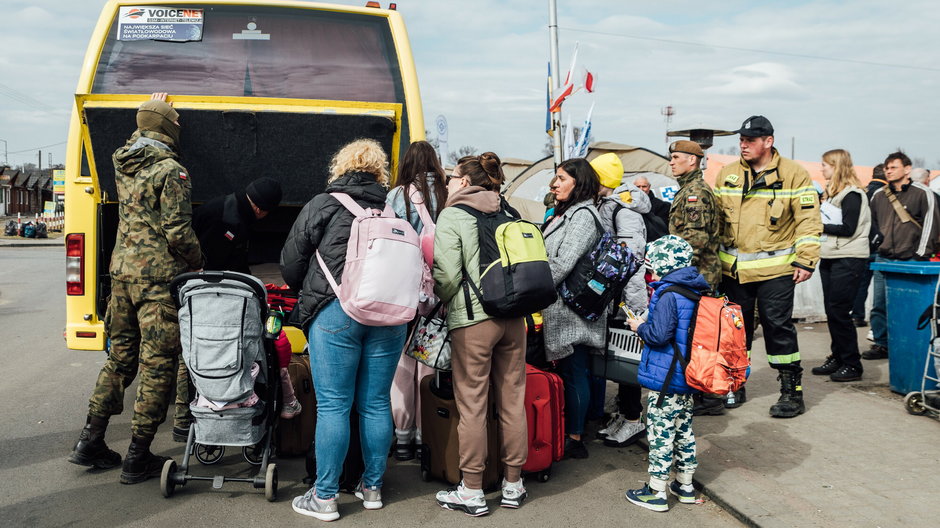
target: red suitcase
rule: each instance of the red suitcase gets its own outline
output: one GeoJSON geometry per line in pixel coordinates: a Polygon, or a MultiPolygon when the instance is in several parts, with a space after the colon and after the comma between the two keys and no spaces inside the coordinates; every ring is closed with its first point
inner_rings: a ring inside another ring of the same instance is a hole
{"type": "Polygon", "coordinates": [[[523,473],[536,474],[539,481],[544,482],[549,481],[552,463],[562,459],[564,448],[564,401],[563,382],[557,374],[546,372],[527,364],[526,369],[526,389],[525,400],[529,447],[527,461],[522,467],[523,473]]]}

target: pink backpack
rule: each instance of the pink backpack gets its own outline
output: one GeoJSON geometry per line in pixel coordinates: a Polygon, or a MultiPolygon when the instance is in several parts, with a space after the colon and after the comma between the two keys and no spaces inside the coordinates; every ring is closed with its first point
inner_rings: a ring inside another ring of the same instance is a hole
{"type": "Polygon", "coordinates": [[[424,316],[429,315],[439,301],[433,290],[434,283],[431,271],[433,264],[435,225],[419,191],[412,186],[408,186],[407,191],[422,223],[422,229],[419,235],[419,243],[426,266],[423,268],[422,285],[419,295],[418,313],[424,316]]]}
{"type": "Polygon", "coordinates": [[[388,203],[383,210],[364,209],[345,193],[329,193],[355,216],[351,226],[341,284],[337,284],[318,251],[316,255],[320,266],[346,314],[361,324],[371,326],[392,326],[410,322],[416,315],[425,264],[423,260],[417,234],[407,221],[396,217],[388,203]]]}
{"type": "Polygon", "coordinates": [[[407,190],[409,194],[411,201],[417,211],[422,223],[422,229],[419,235],[420,245],[424,259],[429,268],[433,268],[434,241],[435,233],[435,224],[431,217],[423,198],[419,191],[413,186],[409,185],[407,190]]]}

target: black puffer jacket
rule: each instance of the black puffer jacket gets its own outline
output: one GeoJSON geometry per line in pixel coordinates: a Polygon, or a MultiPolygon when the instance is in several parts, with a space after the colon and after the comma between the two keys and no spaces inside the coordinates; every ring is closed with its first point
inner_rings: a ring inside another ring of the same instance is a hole
{"type": "Polygon", "coordinates": [[[380,209],[384,209],[387,190],[378,183],[374,175],[361,172],[349,172],[328,185],[324,193],[318,194],[304,206],[291,229],[281,254],[280,269],[286,284],[296,291],[300,291],[299,315],[292,315],[291,323],[301,323],[304,330],[322,308],[336,296],[323,274],[316,257],[317,249],[337,283],[341,282],[350,230],[354,216],[328,193],[335,192],[346,193],[362,206],[380,209]]]}

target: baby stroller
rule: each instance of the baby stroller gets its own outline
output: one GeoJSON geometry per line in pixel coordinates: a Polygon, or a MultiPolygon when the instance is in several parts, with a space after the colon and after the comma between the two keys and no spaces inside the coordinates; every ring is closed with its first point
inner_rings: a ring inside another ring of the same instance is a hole
{"type": "Polygon", "coordinates": [[[924,312],[919,319],[917,327],[919,331],[929,324],[931,335],[930,343],[926,357],[923,378],[921,384],[921,390],[908,393],[904,400],[905,408],[910,414],[917,415],[929,414],[935,417],[940,417],[940,391],[936,388],[940,380],[940,280],[938,280],[933,297],[934,301],[924,312]]]}
{"type": "Polygon", "coordinates": [[[190,480],[212,481],[213,488],[220,489],[225,481],[248,482],[255,488],[263,488],[268,502],[276,499],[278,479],[276,465],[271,463],[272,441],[280,395],[280,385],[272,339],[267,337],[264,329],[268,314],[264,284],[254,276],[234,272],[205,271],[182,274],[172,281],[170,288],[178,308],[183,360],[189,370],[191,383],[196,388],[190,404],[193,420],[180,468],[172,459],[165,462],[161,477],[161,491],[166,498],[172,496],[175,487],[184,485],[190,480]],[[212,464],[221,460],[226,446],[243,447],[244,458],[251,464],[261,468],[254,478],[240,478],[221,475],[203,476],[189,474],[190,455],[194,455],[202,464],[212,464]]]}

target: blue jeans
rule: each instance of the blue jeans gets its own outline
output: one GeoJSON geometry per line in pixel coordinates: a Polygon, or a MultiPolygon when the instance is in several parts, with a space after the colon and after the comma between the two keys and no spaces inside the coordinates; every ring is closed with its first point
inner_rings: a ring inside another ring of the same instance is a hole
{"type": "MultiPolygon", "coordinates": [[[[886,347],[888,346],[888,334],[886,311],[886,292],[884,274],[880,271],[873,271],[873,306],[871,311],[870,320],[874,340],[875,344],[886,347]]],[[[889,260],[876,255],[875,262],[884,262],[889,260]]]]}
{"type": "Polygon", "coordinates": [[[590,356],[590,348],[583,345],[574,345],[573,354],[559,361],[559,372],[564,383],[565,397],[566,433],[570,435],[582,435],[591,399],[591,377],[589,368],[590,356]]]}
{"type": "Polygon", "coordinates": [[[348,448],[350,429],[349,425],[351,406],[355,402],[359,416],[362,455],[365,468],[362,478],[364,485],[381,487],[393,434],[390,400],[390,389],[406,336],[406,325],[383,327],[369,327],[356,322],[343,311],[338,301],[334,299],[318,314],[309,327],[311,366],[318,406],[315,445],[317,465],[316,494],[320,499],[330,499],[338,493],[339,481],[348,448]]]}

